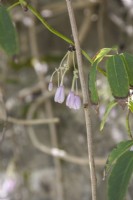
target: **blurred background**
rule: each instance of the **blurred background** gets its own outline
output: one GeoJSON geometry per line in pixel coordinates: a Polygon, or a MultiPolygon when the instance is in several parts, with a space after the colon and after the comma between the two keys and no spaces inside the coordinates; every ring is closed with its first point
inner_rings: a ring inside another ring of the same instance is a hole
{"type": "MultiPolygon", "coordinates": [[[[18,32],[20,50],[18,55],[10,58],[0,50],[0,116],[2,116],[0,122],[0,200],[82,200],[86,200],[91,199],[91,190],[87,151],[87,143],[83,107],[77,111],[72,110],[66,107],[65,103],[61,104],[53,102],[55,90],[49,93],[47,87],[52,73],[59,65],[63,57],[67,52],[69,45],[65,42],[51,33],[34,17],[30,11],[25,11],[19,6],[11,10],[11,16],[18,32]]],[[[100,48],[117,46],[120,52],[126,51],[133,54],[133,0],[73,0],[73,6],[77,22],[81,47],[92,57],[96,54],[100,48]]],[[[98,200],[106,200],[106,180],[103,180],[104,169],[107,157],[110,151],[115,147],[118,142],[128,138],[125,124],[126,110],[122,110],[119,106],[113,109],[110,114],[103,132],[99,132],[100,123],[107,105],[111,98],[111,93],[109,87],[105,78],[98,73],[97,79],[97,83],[100,100],[99,115],[92,106],[91,111],[91,115],[94,145],[94,151],[97,175],[98,191],[98,200]]],[[[29,3],[38,10],[51,26],[73,40],[65,1],[61,0],[30,0],[29,3]]],[[[65,90],[67,94],[71,87],[72,71],[70,71],[65,78],[65,90]]],[[[87,60],[83,58],[84,63],[83,67],[87,78],[88,72],[90,66],[87,60]]],[[[12,5],[15,1],[3,0],[2,2],[7,6],[12,5]]],[[[133,191],[130,187],[127,200],[132,199],[133,191]]],[[[104,68],[104,61],[101,66],[104,68]]]]}

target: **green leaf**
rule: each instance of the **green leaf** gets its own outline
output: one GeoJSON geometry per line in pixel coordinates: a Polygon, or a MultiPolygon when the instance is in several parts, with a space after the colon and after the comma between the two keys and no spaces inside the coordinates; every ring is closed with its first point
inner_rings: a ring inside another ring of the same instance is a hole
{"type": "Polygon", "coordinates": [[[133,114],[133,100],[129,100],[128,105],[128,107],[133,114]]]}
{"type": "Polygon", "coordinates": [[[107,76],[112,93],[114,97],[119,98],[126,98],[128,95],[129,88],[129,84],[128,75],[126,70],[125,65],[121,57],[122,56],[116,55],[109,57],[106,64],[107,72],[107,76]]]}
{"type": "Polygon", "coordinates": [[[98,62],[102,62],[101,61],[110,51],[115,50],[116,52],[116,48],[104,48],[100,49],[100,50],[93,59],[93,63],[94,62],[98,60],[98,62]]]}
{"type": "Polygon", "coordinates": [[[99,101],[98,94],[96,86],[96,78],[97,66],[97,62],[94,62],[91,67],[89,75],[89,83],[88,81],[89,89],[91,103],[97,105],[99,101]]]}
{"type": "Polygon", "coordinates": [[[103,117],[102,120],[100,127],[100,131],[102,131],[104,127],[105,123],[110,112],[113,108],[113,107],[117,105],[117,104],[118,103],[113,101],[115,100],[111,101],[108,105],[106,109],[103,117]]]}
{"type": "Polygon", "coordinates": [[[128,53],[124,53],[122,54],[121,55],[121,56],[125,64],[129,79],[129,82],[130,86],[133,86],[133,55],[132,55],[128,53]]]}
{"type": "Polygon", "coordinates": [[[115,164],[110,175],[108,179],[108,200],[124,200],[129,183],[133,170],[133,152],[131,151],[127,151],[120,157],[119,158],[115,164]]]}
{"type": "Polygon", "coordinates": [[[88,82],[89,86],[89,90],[91,103],[97,105],[99,101],[98,94],[96,86],[96,78],[97,68],[101,74],[102,73],[105,77],[106,76],[106,72],[100,68],[98,67],[98,63],[101,62],[104,57],[112,50],[117,50],[113,48],[104,48],[100,50],[93,59],[93,60],[90,71],[89,76],[89,80],[88,82]]]}
{"type": "Polygon", "coordinates": [[[106,173],[107,174],[108,174],[110,170],[115,163],[119,158],[120,157],[127,151],[129,150],[129,149],[133,144],[133,140],[126,140],[128,141],[123,141],[119,143],[115,149],[113,149],[113,150],[108,157],[105,169],[106,173]]]}
{"type": "Polygon", "coordinates": [[[0,6],[0,45],[1,49],[2,49],[9,55],[13,55],[17,54],[18,50],[18,43],[16,31],[13,25],[12,21],[6,8],[2,6],[0,6]]]}

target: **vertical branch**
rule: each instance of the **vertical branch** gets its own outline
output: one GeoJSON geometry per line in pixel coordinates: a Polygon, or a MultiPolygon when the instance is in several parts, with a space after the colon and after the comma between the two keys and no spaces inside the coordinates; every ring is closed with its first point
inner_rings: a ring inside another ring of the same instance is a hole
{"type": "MultiPolygon", "coordinates": [[[[44,74],[41,74],[43,73],[37,71],[36,66],[36,62],[39,62],[39,55],[37,43],[36,32],[35,25],[34,25],[30,27],[29,32],[32,56],[34,56],[33,63],[34,68],[38,76],[40,87],[43,95],[47,89],[47,86],[44,78],[44,74]]],[[[62,171],[61,166],[60,159],[56,157],[54,157],[54,162],[56,174],[56,179],[55,184],[56,182],[57,199],[59,200],[63,200],[63,196],[62,179],[62,171]]],[[[52,124],[49,124],[49,128],[51,139],[52,147],[54,148],[58,148],[58,143],[56,127],[54,123],[50,123],[52,124]]],[[[53,117],[52,106],[50,101],[49,99],[45,101],[45,108],[47,115],[48,118],[52,118],[53,117]]]]}
{"type": "Polygon", "coordinates": [[[79,39],[81,45],[84,41],[87,35],[88,34],[91,27],[92,22],[91,17],[91,16],[93,12],[92,7],[91,9],[87,9],[85,13],[84,17],[82,21],[82,23],[79,30],[79,39]]]}
{"type": "Polygon", "coordinates": [[[92,200],[96,200],[96,176],[94,159],[93,150],[93,143],[92,136],[91,123],[89,106],[90,102],[89,101],[89,96],[87,86],[85,80],[85,76],[84,76],[82,59],[81,52],[78,35],[77,27],[74,14],[73,9],[71,2],[71,0],[66,0],[70,22],[73,36],[76,49],[76,54],[78,66],[80,79],[82,92],[83,97],[84,109],[85,118],[87,135],[88,148],[89,162],[91,179],[92,193],[92,200]]]}
{"type": "Polygon", "coordinates": [[[100,5],[99,6],[98,20],[97,25],[98,35],[99,47],[102,48],[105,46],[104,33],[104,20],[105,12],[106,0],[102,0],[100,5]]]}

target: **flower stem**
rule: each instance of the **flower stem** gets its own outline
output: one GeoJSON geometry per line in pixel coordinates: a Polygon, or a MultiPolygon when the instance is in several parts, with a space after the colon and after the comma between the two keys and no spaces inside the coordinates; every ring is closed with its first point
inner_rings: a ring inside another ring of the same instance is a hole
{"type": "Polygon", "coordinates": [[[89,162],[91,178],[92,194],[92,200],[96,200],[96,184],[97,186],[96,180],[96,176],[94,159],[93,150],[93,146],[92,133],[91,126],[90,111],[89,107],[90,108],[89,104],[90,104],[89,100],[89,96],[87,86],[85,80],[85,76],[84,76],[82,60],[80,44],[79,43],[77,27],[73,10],[71,2],[71,0],[66,0],[68,11],[71,27],[73,36],[76,49],[77,65],[78,63],[79,74],[81,85],[82,93],[83,97],[84,109],[86,125],[87,135],[88,148],[89,162]]]}

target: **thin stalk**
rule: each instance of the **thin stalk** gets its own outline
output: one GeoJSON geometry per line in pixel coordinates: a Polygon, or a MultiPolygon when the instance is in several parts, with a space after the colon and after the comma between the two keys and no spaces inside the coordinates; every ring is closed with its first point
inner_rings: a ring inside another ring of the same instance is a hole
{"type": "Polygon", "coordinates": [[[92,200],[96,200],[96,184],[97,186],[96,180],[96,176],[94,159],[93,150],[93,146],[92,133],[91,126],[90,111],[90,107],[89,96],[87,86],[85,80],[85,78],[83,70],[83,65],[81,53],[81,50],[79,42],[77,27],[75,18],[73,8],[71,2],[71,0],[66,0],[67,7],[70,21],[72,32],[76,49],[77,65],[78,63],[79,74],[81,85],[82,94],[83,96],[84,110],[86,125],[87,136],[88,148],[89,161],[91,179],[92,193],[92,200]]]}
{"type": "Polygon", "coordinates": [[[8,11],[21,4],[19,3],[21,2],[17,2],[13,4],[7,8],[8,11]]]}
{"type": "Polygon", "coordinates": [[[130,124],[129,120],[130,114],[131,113],[129,109],[126,117],[126,125],[128,133],[128,134],[131,140],[132,139],[133,141],[133,136],[131,131],[130,124]]]}
{"type": "MultiPolygon", "coordinates": [[[[37,17],[37,19],[41,21],[42,23],[49,31],[65,41],[70,44],[74,45],[73,41],[64,35],[59,32],[49,25],[45,19],[43,19],[45,18],[41,16],[39,12],[37,12],[37,10],[31,6],[32,5],[27,4],[27,8],[37,17]]],[[[83,55],[84,55],[89,62],[92,63],[92,60],[88,54],[83,50],[81,50],[83,55]]]]}
{"type": "MultiPolygon", "coordinates": [[[[30,5],[24,0],[22,1],[24,5],[25,3],[26,5],[26,6],[39,21],[41,21],[41,22],[49,31],[65,41],[70,44],[74,45],[73,41],[67,37],[56,30],[51,26],[50,26],[44,18],[44,17],[41,16],[39,12],[37,12],[37,10],[30,5]]],[[[92,63],[92,59],[91,58],[85,51],[81,49],[81,51],[85,58],[91,63],[92,63]]],[[[15,3],[9,7],[8,6],[8,10],[10,10],[16,6],[20,4],[20,2],[17,2],[15,3]]]]}

